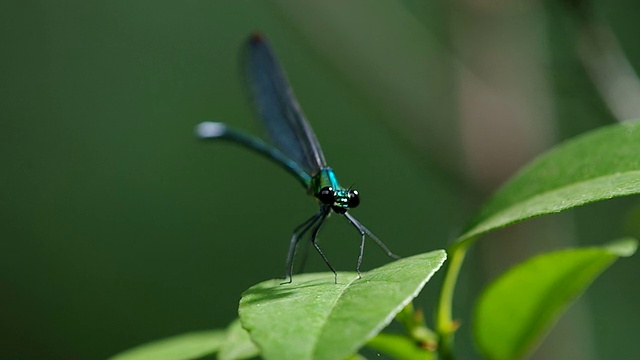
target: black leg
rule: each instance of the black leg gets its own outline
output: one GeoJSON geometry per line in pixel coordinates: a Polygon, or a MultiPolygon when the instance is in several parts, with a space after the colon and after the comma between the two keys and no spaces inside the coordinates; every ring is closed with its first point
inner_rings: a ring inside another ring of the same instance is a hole
{"type": "Polygon", "coordinates": [[[326,213],[325,209],[321,207],[320,211],[319,211],[303,223],[295,228],[291,238],[286,261],[285,274],[285,280],[289,279],[281,284],[291,283],[292,281],[293,266],[297,245],[299,241],[304,235],[308,231],[317,223],[319,219],[326,217],[326,213]]]}
{"type": "MultiPolygon", "coordinates": [[[[300,246],[302,246],[302,254],[298,256],[299,261],[299,265],[297,271],[294,272],[294,274],[302,273],[306,264],[306,262],[308,258],[309,250],[310,246],[305,242],[304,242],[299,245],[298,250],[299,251],[300,250],[300,246]]],[[[328,214],[326,218],[328,218],[331,214],[331,212],[327,210],[328,214]]]]}
{"type": "Polygon", "coordinates": [[[391,252],[387,246],[370,231],[360,223],[352,216],[348,213],[344,213],[344,215],[351,224],[357,229],[361,236],[360,254],[359,255],[356,269],[360,278],[360,267],[362,262],[364,249],[365,235],[367,235],[376,242],[377,245],[390,257],[395,259],[399,259],[399,256],[391,252]]]}
{"type": "Polygon", "coordinates": [[[293,274],[299,274],[304,272],[304,268],[306,267],[306,262],[308,259],[310,245],[306,242],[301,242],[298,247],[296,254],[297,258],[298,258],[297,267],[294,271],[293,274]]]}
{"type": "Polygon", "coordinates": [[[330,208],[326,207],[319,222],[315,226],[311,234],[311,242],[326,264],[334,274],[334,280],[337,285],[337,273],[324,254],[320,248],[317,243],[317,235],[324,221],[330,213],[330,208]]]}

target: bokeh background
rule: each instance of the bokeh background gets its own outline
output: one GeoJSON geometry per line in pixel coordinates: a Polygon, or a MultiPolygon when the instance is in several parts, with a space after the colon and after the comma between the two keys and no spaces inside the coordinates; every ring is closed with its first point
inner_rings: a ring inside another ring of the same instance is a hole
{"type": "MultiPolygon", "coordinates": [[[[100,359],[140,343],[189,331],[224,327],[235,318],[240,293],[254,283],[281,275],[291,230],[317,209],[294,178],[264,159],[228,143],[199,143],[193,136],[193,126],[204,119],[223,121],[260,134],[239,75],[238,53],[245,38],[258,29],[269,37],[342,185],[354,185],[362,193],[362,205],[352,213],[399,254],[410,255],[448,246],[485,199],[520,166],[555,143],[600,126],[640,117],[636,72],[640,59],[637,16],[640,4],[630,0],[612,2],[566,1],[237,1],[8,1],[0,4],[0,359],[100,359]]],[[[635,197],[586,206],[562,215],[532,220],[485,237],[472,252],[457,290],[456,313],[463,323],[458,340],[460,358],[477,358],[470,339],[469,309],[482,287],[507,267],[536,253],[572,246],[600,244],[624,235],[640,236],[640,208],[635,197]]],[[[623,259],[602,275],[553,330],[535,358],[639,359],[637,340],[640,259],[623,259]]],[[[359,237],[344,219],[334,215],[321,233],[322,244],[337,269],[354,270],[359,237]]],[[[427,286],[417,302],[430,316],[442,274],[427,286]]],[[[388,261],[375,246],[368,246],[363,269],[371,269],[388,261]]],[[[311,253],[308,271],[326,271],[318,257],[311,253]]]]}

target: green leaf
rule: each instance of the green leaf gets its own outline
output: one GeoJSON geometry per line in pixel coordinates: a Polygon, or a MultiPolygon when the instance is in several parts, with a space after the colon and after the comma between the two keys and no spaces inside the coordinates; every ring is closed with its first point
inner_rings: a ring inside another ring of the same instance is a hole
{"type": "Polygon", "coordinates": [[[226,360],[247,359],[255,357],[259,355],[259,351],[251,340],[249,335],[246,330],[243,329],[240,321],[237,319],[231,323],[227,331],[227,336],[219,351],[218,360],[226,360]]]}
{"type": "Polygon", "coordinates": [[[555,213],[592,202],[640,193],[640,123],[624,123],[598,129],[569,141],[544,154],[517,174],[495,194],[459,240],[466,241],[489,231],[536,216],[555,213]]]}
{"type": "Polygon", "coordinates": [[[446,259],[446,254],[443,249],[399,260],[363,274],[359,280],[357,274],[344,272],[338,273],[338,284],[334,283],[333,273],[306,274],[295,276],[291,284],[280,284],[281,280],[271,280],[253,286],[244,293],[240,302],[239,313],[244,328],[248,330],[254,342],[261,350],[261,355],[266,359],[286,360],[323,359],[343,359],[354,353],[391,321],[396,314],[415,297],[446,259]]]}
{"type": "Polygon", "coordinates": [[[226,332],[222,330],[211,330],[207,331],[194,332],[180,335],[148,343],[123,352],[110,358],[110,360],[187,360],[198,359],[217,352],[226,337],[226,332]]]}
{"type": "Polygon", "coordinates": [[[431,360],[436,358],[435,353],[417,346],[416,342],[406,336],[391,334],[380,333],[370,340],[366,345],[388,355],[397,360],[431,360]]]}
{"type": "Polygon", "coordinates": [[[345,360],[367,360],[364,356],[360,356],[362,355],[355,353],[357,354],[353,354],[344,359],[345,360]]]}
{"type": "Polygon", "coordinates": [[[629,238],[608,246],[565,250],[536,256],[512,268],[492,283],[484,292],[477,303],[474,315],[474,339],[483,356],[488,359],[519,359],[528,354],[538,343],[572,301],[582,294],[594,279],[620,256],[629,256],[635,252],[637,241],[629,238]]]}

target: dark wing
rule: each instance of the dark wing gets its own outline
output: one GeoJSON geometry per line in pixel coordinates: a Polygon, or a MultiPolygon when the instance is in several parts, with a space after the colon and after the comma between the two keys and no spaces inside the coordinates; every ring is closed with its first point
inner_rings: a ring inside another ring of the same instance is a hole
{"type": "Polygon", "coordinates": [[[274,146],[296,163],[311,176],[316,175],[321,167],[327,166],[322,150],[314,133],[302,112],[300,107],[287,80],[286,76],[266,38],[260,34],[254,34],[248,39],[244,61],[244,66],[251,95],[269,137],[274,146]]]}

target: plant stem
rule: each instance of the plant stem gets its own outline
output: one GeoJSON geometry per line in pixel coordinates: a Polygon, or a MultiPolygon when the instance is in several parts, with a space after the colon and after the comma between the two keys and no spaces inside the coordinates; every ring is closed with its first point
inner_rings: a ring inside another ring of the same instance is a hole
{"type": "Polygon", "coordinates": [[[436,322],[435,327],[439,337],[438,351],[442,359],[446,360],[450,360],[454,359],[453,351],[454,335],[458,327],[457,322],[453,320],[452,313],[452,305],[455,287],[459,273],[467,251],[473,240],[469,239],[468,240],[451,245],[448,252],[450,257],[445,274],[444,282],[442,286],[436,311],[436,322]]]}

